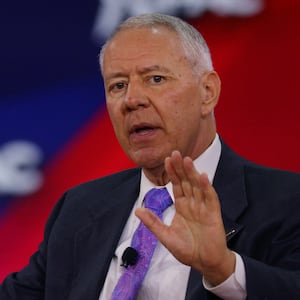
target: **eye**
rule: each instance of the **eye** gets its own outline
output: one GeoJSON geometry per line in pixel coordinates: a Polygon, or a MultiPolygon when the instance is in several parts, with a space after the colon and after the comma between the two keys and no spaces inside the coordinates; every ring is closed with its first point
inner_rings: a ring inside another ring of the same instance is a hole
{"type": "Polygon", "coordinates": [[[155,84],[162,83],[165,79],[165,77],[158,75],[153,75],[155,76],[151,76],[150,81],[150,82],[155,84]]]}
{"type": "Polygon", "coordinates": [[[124,82],[119,82],[114,85],[115,89],[116,89],[120,90],[124,88],[125,85],[124,82]]]}
{"type": "Polygon", "coordinates": [[[115,83],[110,85],[109,87],[109,91],[116,92],[118,92],[122,90],[126,87],[126,83],[124,82],[117,82],[115,83]]]}

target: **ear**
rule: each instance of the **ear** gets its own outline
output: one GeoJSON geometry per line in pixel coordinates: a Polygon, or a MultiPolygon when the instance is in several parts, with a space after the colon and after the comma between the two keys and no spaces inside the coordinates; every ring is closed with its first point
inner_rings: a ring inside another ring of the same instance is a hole
{"type": "Polygon", "coordinates": [[[204,73],[201,77],[201,90],[202,98],[201,113],[203,117],[205,117],[213,112],[214,108],[217,104],[219,99],[221,88],[221,82],[218,74],[214,71],[209,71],[204,73]]]}

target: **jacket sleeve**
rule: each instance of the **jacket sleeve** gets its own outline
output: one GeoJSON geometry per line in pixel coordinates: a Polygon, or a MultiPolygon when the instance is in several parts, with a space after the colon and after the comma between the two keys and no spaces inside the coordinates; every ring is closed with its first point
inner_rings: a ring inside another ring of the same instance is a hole
{"type": "MultiPolygon", "coordinates": [[[[287,299],[292,300],[300,299],[300,220],[299,216],[300,196],[300,192],[292,197],[290,201],[283,203],[277,217],[273,215],[273,222],[269,224],[266,220],[265,225],[257,224],[258,227],[268,227],[269,236],[273,236],[268,243],[264,243],[260,240],[253,244],[251,248],[256,249],[256,253],[263,253],[260,258],[255,255],[244,255],[242,252],[242,257],[244,261],[246,274],[246,286],[248,299],[270,299],[275,300],[287,299]]],[[[269,238],[266,234],[265,239],[269,238]]]]}
{"type": "Polygon", "coordinates": [[[293,271],[267,265],[263,263],[248,257],[243,257],[245,265],[247,277],[246,283],[247,287],[247,299],[252,300],[256,299],[273,300],[279,300],[283,299],[296,300],[300,299],[300,273],[299,269],[293,271]]]}
{"type": "Polygon", "coordinates": [[[0,300],[40,300],[44,299],[45,279],[47,260],[47,246],[49,237],[51,233],[52,228],[59,214],[64,203],[65,194],[58,202],[54,208],[47,222],[45,229],[44,235],[44,239],[40,245],[38,251],[33,254],[30,259],[29,264],[20,271],[11,274],[6,277],[3,282],[0,286],[0,300]]]}

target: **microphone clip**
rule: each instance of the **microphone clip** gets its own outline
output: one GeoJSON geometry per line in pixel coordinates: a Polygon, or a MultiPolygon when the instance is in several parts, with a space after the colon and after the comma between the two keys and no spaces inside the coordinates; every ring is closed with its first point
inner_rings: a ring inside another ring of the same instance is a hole
{"type": "Polygon", "coordinates": [[[121,266],[122,266],[126,268],[130,265],[135,265],[137,263],[139,255],[137,251],[137,250],[132,247],[127,247],[124,251],[122,257],[122,262],[121,266]]]}

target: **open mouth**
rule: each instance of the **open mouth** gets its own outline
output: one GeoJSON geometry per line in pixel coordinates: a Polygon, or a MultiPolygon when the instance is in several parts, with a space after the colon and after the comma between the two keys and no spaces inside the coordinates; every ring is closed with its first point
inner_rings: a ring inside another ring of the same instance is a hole
{"type": "Polygon", "coordinates": [[[155,129],[153,126],[147,125],[139,125],[137,126],[133,126],[131,130],[130,129],[130,134],[145,135],[149,134],[151,132],[155,129]]]}
{"type": "Polygon", "coordinates": [[[149,127],[143,127],[141,128],[137,128],[135,131],[135,133],[140,135],[144,135],[148,134],[148,133],[153,131],[153,128],[149,127]]]}

